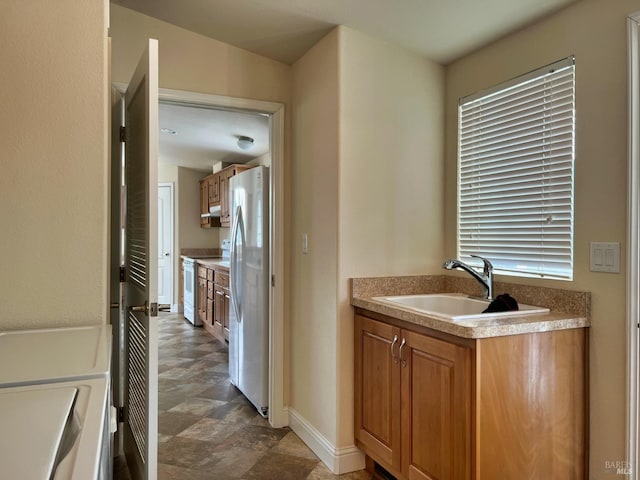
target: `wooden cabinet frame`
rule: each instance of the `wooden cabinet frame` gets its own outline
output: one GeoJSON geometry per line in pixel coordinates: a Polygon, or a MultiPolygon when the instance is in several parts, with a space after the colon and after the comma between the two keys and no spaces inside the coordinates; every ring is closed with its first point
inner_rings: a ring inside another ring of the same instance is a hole
{"type": "Polygon", "coordinates": [[[355,442],[370,459],[369,466],[375,461],[400,480],[420,480],[569,479],[588,479],[588,328],[579,328],[475,339],[456,337],[382,315],[357,309],[355,319],[355,442]]]}

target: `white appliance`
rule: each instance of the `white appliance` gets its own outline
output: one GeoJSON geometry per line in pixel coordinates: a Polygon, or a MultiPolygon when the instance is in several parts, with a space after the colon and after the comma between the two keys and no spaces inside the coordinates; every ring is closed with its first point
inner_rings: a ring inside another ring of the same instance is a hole
{"type": "Polygon", "coordinates": [[[196,311],[197,299],[196,301],[197,289],[197,267],[195,259],[188,257],[183,257],[184,273],[184,301],[183,316],[195,326],[201,326],[202,323],[196,311]]]}
{"type": "Polygon", "coordinates": [[[103,446],[109,438],[106,404],[109,397],[108,381],[105,377],[67,382],[4,388],[0,389],[0,414],[2,429],[0,440],[0,474],[2,478],[26,480],[72,480],[111,479],[111,471],[100,470],[105,466],[101,461],[105,455],[103,446]]]}
{"type": "Polygon", "coordinates": [[[229,372],[231,381],[257,409],[260,414],[266,417],[268,413],[268,381],[269,349],[268,345],[269,323],[269,240],[270,236],[269,221],[269,169],[264,166],[258,166],[230,178],[230,202],[232,218],[231,248],[230,255],[230,281],[231,303],[229,323],[229,372]]]}
{"type": "Polygon", "coordinates": [[[1,442],[13,438],[33,445],[19,456],[13,447],[0,442],[0,473],[8,478],[99,479],[111,479],[112,473],[111,437],[112,426],[110,387],[111,343],[111,325],[63,328],[0,332],[0,425],[11,427],[11,434],[8,429],[1,442]],[[39,472],[47,468],[54,472],[53,476],[28,476],[32,465],[39,472]],[[21,472],[21,475],[8,475],[8,472],[21,472]],[[16,403],[22,404],[21,408],[13,409],[16,403]],[[47,445],[40,448],[33,447],[43,443],[47,445]],[[47,403],[51,399],[51,408],[47,403]]]}

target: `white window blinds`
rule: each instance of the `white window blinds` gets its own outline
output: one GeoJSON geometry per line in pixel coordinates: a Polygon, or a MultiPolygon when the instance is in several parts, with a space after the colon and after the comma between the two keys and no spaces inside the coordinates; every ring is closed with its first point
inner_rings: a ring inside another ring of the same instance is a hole
{"type": "Polygon", "coordinates": [[[458,256],[471,264],[478,263],[470,255],[480,255],[491,260],[496,271],[507,274],[572,279],[573,273],[573,194],[575,98],[574,58],[570,57],[480,93],[461,99],[459,107],[458,192],[458,256]]]}

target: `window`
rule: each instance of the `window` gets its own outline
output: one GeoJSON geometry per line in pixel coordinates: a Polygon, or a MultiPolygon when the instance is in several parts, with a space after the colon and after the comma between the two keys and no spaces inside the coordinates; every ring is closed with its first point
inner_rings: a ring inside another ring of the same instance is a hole
{"type": "Polygon", "coordinates": [[[491,259],[496,272],[513,275],[565,279],[571,280],[573,276],[573,197],[575,110],[575,57],[570,57],[482,92],[461,99],[459,106],[458,167],[458,257],[473,265],[478,263],[470,255],[479,255],[491,259]]]}

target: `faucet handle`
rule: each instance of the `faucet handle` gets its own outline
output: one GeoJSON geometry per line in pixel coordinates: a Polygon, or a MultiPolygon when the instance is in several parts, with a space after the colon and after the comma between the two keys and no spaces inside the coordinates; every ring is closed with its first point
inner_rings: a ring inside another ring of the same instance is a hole
{"type": "Polygon", "coordinates": [[[478,255],[471,254],[470,256],[482,260],[484,264],[484,270],[485,274],[487,274],[493,270],[493,266],[491,262],[487,259],[478,255]]]}

